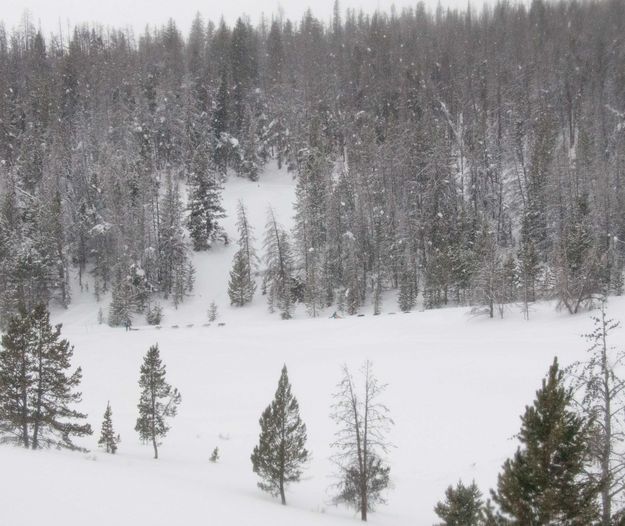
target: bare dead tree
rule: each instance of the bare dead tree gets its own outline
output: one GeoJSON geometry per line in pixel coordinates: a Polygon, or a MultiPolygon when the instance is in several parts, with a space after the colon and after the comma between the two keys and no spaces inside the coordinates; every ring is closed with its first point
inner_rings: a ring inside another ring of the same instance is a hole
{"type": "Polygon", "coordinates": [[[385,502],[382,494],[389,486],[390,467],[386,466],[382,455],[387,454],[391,446],[386,436],[393,422],[389,415],[389,409],[378,400],[386,388],[386,384],[381,384],[373,374],[371,361],[366,361],[361,368],[362,391],[359,391],[351,373],[345,364],[342,369],[343,375],[335,393],[331,416],[340,428],[335,434],[335,441],[330,445],[337,451],[332,458],[338,469],[337,495],[334,499],[335,503],[343,502],[354,507],[360,512],[361,520],[366,521],[368,512],[373,510],[376,504],[385,502]]]}
{"type": "Polygon", "coordinates": [[[593,456],[597,463],[597,469],[589,474],[592,479],[601,483],[602,526],[613,524],[614,515],[623,513],[623,491],[625,487],[625,451],[623,447],[625,435],[622,423],[625,412],[625,382],[617,373],[625,357],[625,353],[609,345],[608,338],[610,332],[620,326],[620,322],[607,318],[606,305],[606,298],[602,296],[598,315],[592,317],[594,324],[592,332],[582,335],[590,344],[587,360],[574,363],[569,370],[575,384],[584,393],[581,402],[583,409],[595,422],[593,439],[591,444],[593,456]],[[622,509],[614,511],[616,504],[622,509]]]}

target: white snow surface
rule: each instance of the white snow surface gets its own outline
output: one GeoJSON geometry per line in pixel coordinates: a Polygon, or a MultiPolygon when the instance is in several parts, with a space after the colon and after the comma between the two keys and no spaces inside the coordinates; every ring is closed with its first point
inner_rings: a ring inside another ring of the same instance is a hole
{"type": "MultiPolygon", "coordinates": [[[[275,526],[347,525],[359,520],[353,510],[331,504],[332,467],[330,444],[336,429],[329,417],[332,397],[344,363],[356,371],[365,359],[372,360],[377,378],[389,384],[382,400],[389,406],[395,424],[389,436],[394,446],[388,456],[394,488],[387,494],[388,502],[370,516],[370,524],[394,526],[430,525],[438,521],[432,509],[448,485],[475,480],[485,495],[495,484],[502,462],[515,451],[520,415],[533,398],[555,354],[563,366],[583,357],[586,343],[580,336],[593,326],[587,312],[574,316],[556,312],[553,304],[539,304],[526,322],[515,307],[502,320],[471,317],[466,309],[459,308],[391,315],[396,306],[389,300],[383,315],[332,319],[307,319],[302,310],[297,319],[285,321],[267,313],[264,298],[258,292],[252,305],[238,310],[227,306],[226,282],[235,244],[193,256],[198,271],[196,295],[175,311],[167,305],[161,330],[136,322],[136,332],[97,324],[98,305],[89,292],[74,292],[74,302],[67,311],[55,313],[54,321],[63,322],[63,335],[75,345],[74,363],[83,369],[81,410],[88,413],[95,435],[77,441],[90,453],[48,450],[32,452],[9,446],[0,446],[0,491],[4,503],[0,523],[13,526],[85,526],[133,525],[138,526],[271,524],[275,526]],[[286,508],[256,487],[257,478],[251,468],[250,454],[258,439],[260,414],[272,398],[284,362],[308,430],[308,446],[313,455],[301,482],[288,487],[286,508]],[[159,460],[153,460],[151,447],[141,443],[134,429],[139,395],[138,380],[142,358],[150,345],[158,342],[171,384],[181,390],[182,404],[161,447],[159,460]],[[122,439],[117,455],[107,455],[96,447],[106,401],[111,401],[114,427],[122,439]],[[219,306],[221,326],[205,327],[207,306],[214,299],[219,306]],[[222,458],[214,465],[207,460],[216,445],[222,458]]],[[[294,186],[289,174],[275,170],[265,174],[259,184],[232,178],[227,185],[223,202],[231,213],[239,197],[247,203],[252,224],[264,224],[266,206],[271,202],[283,224],[290,226],[294,186]]],[[[612,299],[608,310],[612,317],[625,318],[625,299],[612,299]]],[[[625,331],[614,332],[613,344],[625,346],[625,331]]],[[[224,225],[235,240],[234,217],[229,216],[224,225]]],[[[262,229],[256,231],[259,254],[262,229]]]]}

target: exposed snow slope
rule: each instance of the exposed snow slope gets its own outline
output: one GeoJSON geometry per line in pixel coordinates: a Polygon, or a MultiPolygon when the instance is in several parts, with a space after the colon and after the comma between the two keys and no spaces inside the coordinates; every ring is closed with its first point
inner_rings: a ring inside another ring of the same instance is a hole
{"type": "MultiPolygon", "coordinates": [[[[0,495],[14,505],[3,508],[3,523],[14,525],[46,524],[71,526],[130,523],[153,526],[211,522],[222,525],[257,524],[344,524],[356,519],[349,511],[328,505],[332,467],[328,459],[334,427],[328,417],[331,398],[343,361],[356,368],[366,358],[373,360],[378,377],[389,384],[386,399],[396,423],[391,439],[397,447],[389,456],[395,488],[389,495],[388,504],[371,517],[372,524],[397,525],[425,525],[434,523],[432,508],[448,484],[474,478],[484,491],[493,486],[501,463],[516,448],[512,435],[518,431],[520,413],[531,399],[556,352],[564,365],[582,355],[585,344],[578,335],[592,326],[586,315],[574,317],[553,312],[551,305],[544,305],[528,323],[515,314],[504,320],[473,319],[462,308],[401,315],[357,318],[278,321],[210,327],[148,329],[132,332],[100,326],[66,325],[64,333],[76,346],[76,362],[84,366],[83,407],[97,429],[108,399],[112,404],[115,425],[123,439],[118,456],[109,456],[96,451],[97,435],[83,441],[94,453],[23,452],[9,447],[0,447],[0,495]],[[314,456],[302,482],[290,488],[286,510],[256,489],[249,456],[258,436],[258,417],[273,395],[282,364],[286,363],[309,433],[309,444],[314,456]],[[148,346],[158,340],[171,382],[182,390],[182,406],[162,447],[160,461],[151,460],[151,448],[141,445],[134,430],[138,397],[137,381],[141,359],[148,346]],[[207,461],[214,446],[219,446],[223,459],[215,466],[207,461]],[[31,505],[34,494],[39,505],[31,505]]],[[[625,302],[617,300],[610,313],[624,317],[625,302]]],[[[625,345],[624,331],[617,331],[616,342],[625,345]]]]}
{"type": "MultiPolygon", "coordinates": [[[[484,493],[494,486],[501,463],[516,449],[515,435],[524,406],[530,403],[555,353],[564,365],[584,355],[585,343],[579,336],[593,325],[586,313],[573,317],[555,312],[552,304],[540,305],[528,323],[514,310],[505,320],[472,319],[463,308],[404,314],[359,317],[281,320],[266,313],[264,298],[258,294],[253,305],[237,311],[227,307],[226,282],[234,245],[195,257],[198,271],[197,295],[175,312],[169,310],[162,330],[144,326],[130,332],[96,324],[97,306],[88,294],[76,295],[72,308],[54,317],[65,323],[63,333],[75,346],[75,364],[83,366],[83,406],[96,433],[80,443],[93,451],[89,454],[53,451],[31,452],[0,446],[0,491],[4,503],[0,523],[15,526],[39,524],[66,526],[213,524],[221,526],[255,524],[294,525],[352,524],[359,519],[352,511],[329,504],[332,467],[329,456],[335,428],[329,417],[332,396],[343,362],[355,369],[366,359],[372,360],[378,379],[389,384],[384,398],[396,423],[390,438],[396,446],[389,456],[394,489],[388,494],[388,503],[370,516],[372,525],[429,525],[437,521],[432,509],[450,483],[475,479],[484,493]],[[259,491],[249,457],[259,435],[258,418],[274,394],[282,364],[286,363],[309,435],[309,447],[313,456],[302,482],[289,488],[287,508],[259,491]],[[182,392],[182,405],[161,448],[159,461],[153,461],[151,448],[141,444],[134,429],[139,392],[137,382],[142,358],[150,344],[159,343],[170,382],[182,392]],[[114,425],[123,440],[115,457],[98,451],[96,446],[102,415],[110,399],[114,425]],[[225,327],[202,327],[210,300],[218,301],[225,327]],[[222,457],[217,465],[207,462],[213,447],[218,446],[222,457]]],[[[265,207],[270,199],[284,223],[290,221],[293,185],[288,174],[273,172],[258,184],[236,179],[229,182],[224,200],[230,211],[239,197],[245,198],[254,222],[264,224],[265,207]]],[[[625,319],[625,300],[615,298],[609,306],[611,316],[625,319]]],[[[616,331],[614,343],[625,345],[625,331],[616,331]]],[[[230,234],[234,234],[234,217],[226,223],[230,234]]]]}

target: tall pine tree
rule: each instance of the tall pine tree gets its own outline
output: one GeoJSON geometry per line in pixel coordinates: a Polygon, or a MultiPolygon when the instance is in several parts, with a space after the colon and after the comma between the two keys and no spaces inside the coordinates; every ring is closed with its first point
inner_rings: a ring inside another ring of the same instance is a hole
{"type": "Polygon", "coordinates": [[[192,171],[190,176],[187,226],[193,243],[194,250],[198,251],[207,250],[217,238],[224,237],[223,230],[219,224],[219,220],[225,217],[225,213],[221,203],[221,186],[219,180],[219,175],[212,165],[207,147],[203,145],[196,150],[192,160],[192,171]]]}
{"type": "Polygon", "coordinates": [[[282,504],[286,505],[285,489],[287,484],[299,481],[302,473],[302,467],[308,459],[309,454],[305,446],[307,437],[305,425],[300,418],[298,402],[292,393],[285,364],[283,368],[273,402],[265,410],[260,419],[261,432],[258,445],[254,448],[251,458],[254,472],[258,474],[262,480],[257,486],[275,496],[280,496],[282,504]]]}
{"type": "Polygon", "coordinates": [[[0,356],[0,428],[6,441],[14,441],[26,447],[39,448],[43,446],[54,446],[75,449],[71,437],[91,434],[91,427],[82,421],[87,417],[71,407],[81,401],[81,393],[76,390],[83,376],[80,368],[69,374],[74,349],[66,339],[60,339],[61,325],[50,326],[49,314],[43,305],[37,305],[30,314],[23,313],[11,319],[7,333],[2,336],[0,356]]]}
{"type": "Polygon", "coordinates": [[[596,497],[600,486],[583,477],[589,465],[589,446],[591,427],[590,422],[573,411],[573,391],[564,385],[563,374],[555,358],[541,387],[532,406],[528,406],[522,418],[522,426],[518,436],[521,445],[512,459],[507,459],[498,478],[497,492],[493,492],[493,499],[500,507],[504,517],[511,520],[513,524],[541,525],[591,525],[598,517],[596,497]]]}
{"type": "Polygon", "coordinates": [[[246,210],[243,203],[239,200],[237,214],[237,228],[239,232],[239,248],[235,254],[228,287],[228,292],[231,304],[237,306],[242,306],[248,303],[252,300],[256,287],[253,273],[258,264],[258,259],[253,244],[254,240],[253,233],[253,229],[248,220],[246,210]]]}
{"type": "Polygon", "coordinates": [[[158,460],[158,450],[159,440],[165,436],[169,430],[166,419],[175,416],[177,412],[177,408],[181,401],[181,396],[177,389],[171,387],[165,379],[166,369],[161,360],[158,345],[153,345],[148,350],[141,367],[139,383],[141,390],[140,400],[138,405],[139,413],[135,428],[143,441],[152,443],[154,451],[154,458],[158,460]]]}
{"type": "Polygon", "coordinates": [[[276,308],[280,311],[282,319],[290,319],[292,315],[293,295],[292,286],[293,258],[288,234],[278,223],[273,209],[269,209],[264,242],[266,268],[263,283],[263,290],[267,292],[269,309],[272,313],[276,308]]]}

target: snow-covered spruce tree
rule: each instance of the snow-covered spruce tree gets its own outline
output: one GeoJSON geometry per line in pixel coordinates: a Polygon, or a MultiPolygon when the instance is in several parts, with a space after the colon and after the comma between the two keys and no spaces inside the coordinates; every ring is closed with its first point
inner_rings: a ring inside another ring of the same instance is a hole
{"type": "Polygon", "coordinates": [[[111,296],[112,296],[111,302],[109,306],[108,323],[111,327],[125,326],[127,327],[131,325],[133,317],[133,312],[135,307],[134,296],[134,292],[132,286],[126,277],[118,277],[113,285],[111,296]]]}
{"type": "Polygon", "coordinates": [[[343,377],[334,396],[334,403],[332,407],[332,419],[340,426],[331,445],[337,451],[333,456],[333,460],[338,469],[335,502],[343,502],[352,506],[360,512],[361,520],[366,521],[368,513],[374,510],[377,503],[384,503],[383,493],[389,486],[390,467],[385,465],[382,455],[388,452],[390,445],[386,435],[393,423],[387,407],[379,401],[380,395],[384,392],[386,385],[379,383],[372,370],[372,362],[366,361],[361,369],[363,385],[360,392],[347,366],[343,366],[343,377]]]}
{"type": "Polygon", "coordinates": [[[254,272],[258,265],[258,258],[253,245],[254,241],[252,226],[249,223],[245,207],[242,201],[239,201],[237,209],[237,228],[239,232],[239,248],[235,254],[228,287],[228,292],[231,304],[235,306],[242,306],[248,303],[252,300],[256,288],[256,284],[254,278],[254,272]]]}
{"type": "Polygon", "coordinates": [[[620,326],[619,322],[607,317],[606,307],[607,299],[602,296],[598,315],[592,316],[595,325],[591,333],[583,335],[590,344],[587,359],[573,364],[569,369],[569,374],[572,378],[575,386],[583,393],[582,406],[586,415],[593,420],[591,440],[591,452],[597,466],[588,469],[589,479],[601,485],[601,526],[608,526],[615,523],[615,518],[625,511],[624,493],[625,487],[625,459],[623,415],[625,414],[625,381],[618,375],[618,369],[622,366],[625,356],[624,351],[618,351],[608,343],[610,333],[620,326]]]}
{"type": "Polygon", "coordinates": [[[307,437],[305,425],[300,418],[298,402],[292,393],[285,364],[282,369],[278,386],[273,401],[264,411],[259,421],[261,429],[259,444],[255,447],[251,456],[253,471],[261,477],[262,481],[258,483],[258,487],[274,496],[280,496],[282,504],[286,505],[285,489],[287,484],[299,481],[302,473],[302,468],[308,459],[309,454],[305,447],[307,437]]]}
{"type": "Polygon", "coordinates": [[[572,314],[577,313],[582,306],[590,301],[595,293],[600,290],[599,262],[600,256],[592,230],[590,210],[587,197],[580,197],[565,227],[558,246],[556,248],[555,264],[556,278],[556,285],[559,302],[572,314]]]}
{"type": "Polygon", "coordinates": [[[184,240],[184,234],[182,226],[182,207],[177,184],[169,175],[166,180],[166,189],[160,205],[160,229],[158,254],[159,276],[159,285],[166,298],[171,295],[176,307],[189,292],[189,275],[191,268],[188,256],[188,250],[184,240]]]}
{"type": "Polygon", "coordinates": [[[115,434],[112,421],[112,411],[109,402],[107,405],[103,418],[100,437],[97,444],[102,447],[108,453],[115,454],[118,448],[119,437],[115,434]]]}
{"type": "Polygon", "coordinates": [[[405,245],[401,259],[398,282],[399,281],[398,305],[402,312],[409,312],[415,307],[418,294],[418,274],[417,269],[416,260],[407,242],[405,245]]]}
{"type": "Polygon", "coordinates": [[[148,307],[146,313],[146,320],[149,325],[160,325],[163,317],[163,313],[161,305],[158,303],[148,307]]]}
{"type": "Polygon", "coordinates": [[[254,279],[250,280],[251,273],[248,260],[246,259],[243,251],[239,249],[234,256],[232,268],[230,272],[230,277],[228,285],[228,292],[231,305],[236,306],[244,306],[252,300],[255,289],[255,284],[254,279]]]}
{"type": "Polygon", "coordinates": [[[181,396],[177,389],[170,386],[165,379],[166,369],[161,360],[158,346],[157,344],[150,347],[141,366],[139,383],[141,394],[138,406],[139,414],[136,424],[135,429],[143,441],[152,443],[154,451],[154,458],[158,460],[158,450],[159,440],[165,436],[169,430],[166,419],[175,416],[177,412],[177,408],[181,401],[181,396]]]}
{"type": "Polygon", "coordinates": [[[24,193],[11,180],[6,183],[5,188],[0,187],[0,211],[0,326],[6,326],[8,319],[22,309],[28,311],[40,303],[47,304],[56,291],[56,285],[63,283],[67,290],[66,283],[59,281],[57,263],[62,267],[64,263],[57,260],[54,240],[46,231],[48,227],[43,225],[42,203],[24,193]]]}
{"type": "Polygon", "coordinates": [[[90,425],[80,422],[87,417],[71,407],[81,401],[81,393],[76,390],[80,383],[82,375],[80,367],[68,375],[74,349],[68,341],[60,338],[61,325],[50,326],[49,315],[44,305],[37,305],[30,314],[23,313],[10,320],[7,333],[2,336],[0,356],[0,430],[3,441],[13,441],[26,447],[39,448],[43,446],[53,446],[76,449],[71,440],[72,436],[83,436],[92,433],[90,425]]]}
{"type": "Polygon", "coordinates": [[[434,509],[435,513],[444,521],[438,526],[486,526],[484,510],[484,504],[482,500],[482,495],[474,481],[467,487],[460,480],[455,487],[449,486],[445,492],[445,500],[442,502],[438,502],[434,509]]]}
{"type": "Polygon", "coordinates": [[[216,321],[219,315],[218,311],[218,307],[214,300],[212,301],[208,308],[207,315],[209,322],[213,322],[216,321]]]}
{"type": "Polygon", "coordinates": [[[191,170],[189,186],[189,199],[187,207],[188,212],[187,225],[193,245],[193,249],[197,251],[207,250],[217,238],[223,237],[223,231],[218,222],[226,216],[221,203],[221,186],[218,172],[212,165],[207,146],[199,146],[194,153],[191,165],[191,170]]]}
{"type": "MultiPolygon", "coordinates": [[[[330,183],[330,164],[320,147],[314,146],[318,141],[317,132],[311,131],[316,137],[311,139],[313,144],[305,151],[300,154],[301,160],[296,189],[295,220],[294,239],[296,248],[297,266],[301,269],[304,286],[304,302],[311,317],[317,317],[326,300],[327,265],[326,258],[326,225],[327,199],[330,183]]],[[[310,128],[316,129],[314,120],[310,128]]]]}
{"type": "Polygon", "coordinates": [[[274,211],[270,208],[268,212],[268,219],[266,227],[264,244],[266,269],[263,281],[263,289],[267,292],[269,309],[272,313],[276,308],[280,311],[282,319],[290,319],[293,302],[292,291],[292,279],[293,259],[288,234],[277,222],[274,211]]]}
{"type": "Polygon", "coordinates": [[[596,499],[601,486],[584,476],[591,464],[590,445],[592,427],[590,421],[573,410],[573,394],[571,389],[564,385],[564,376],[555,358],[547,377],[538,391],[533,405],[526,408],[518,438],[521,444],[513,458],[506,461],[498,478],[497,491],[492,493],[493,499],[499,506],[504,518],[514,524],[548,525],[552,524],[583,525],[593,524],[599,516],[596,499]]]}
{"type": "Polygon", "coordinates": [[[257,181],[259,177],[259,173],[262,167],[263,161],[259,154],[261,143],[259,136],[259,132],[258,128],[259,124],[257,116],[253,115],[249,106],[245,112],[242,132],[245,136],[245,138],[241,153],[241,157],[237,164],[237,171],[239,175],[249,178],[252,181],[257,181]]]}

